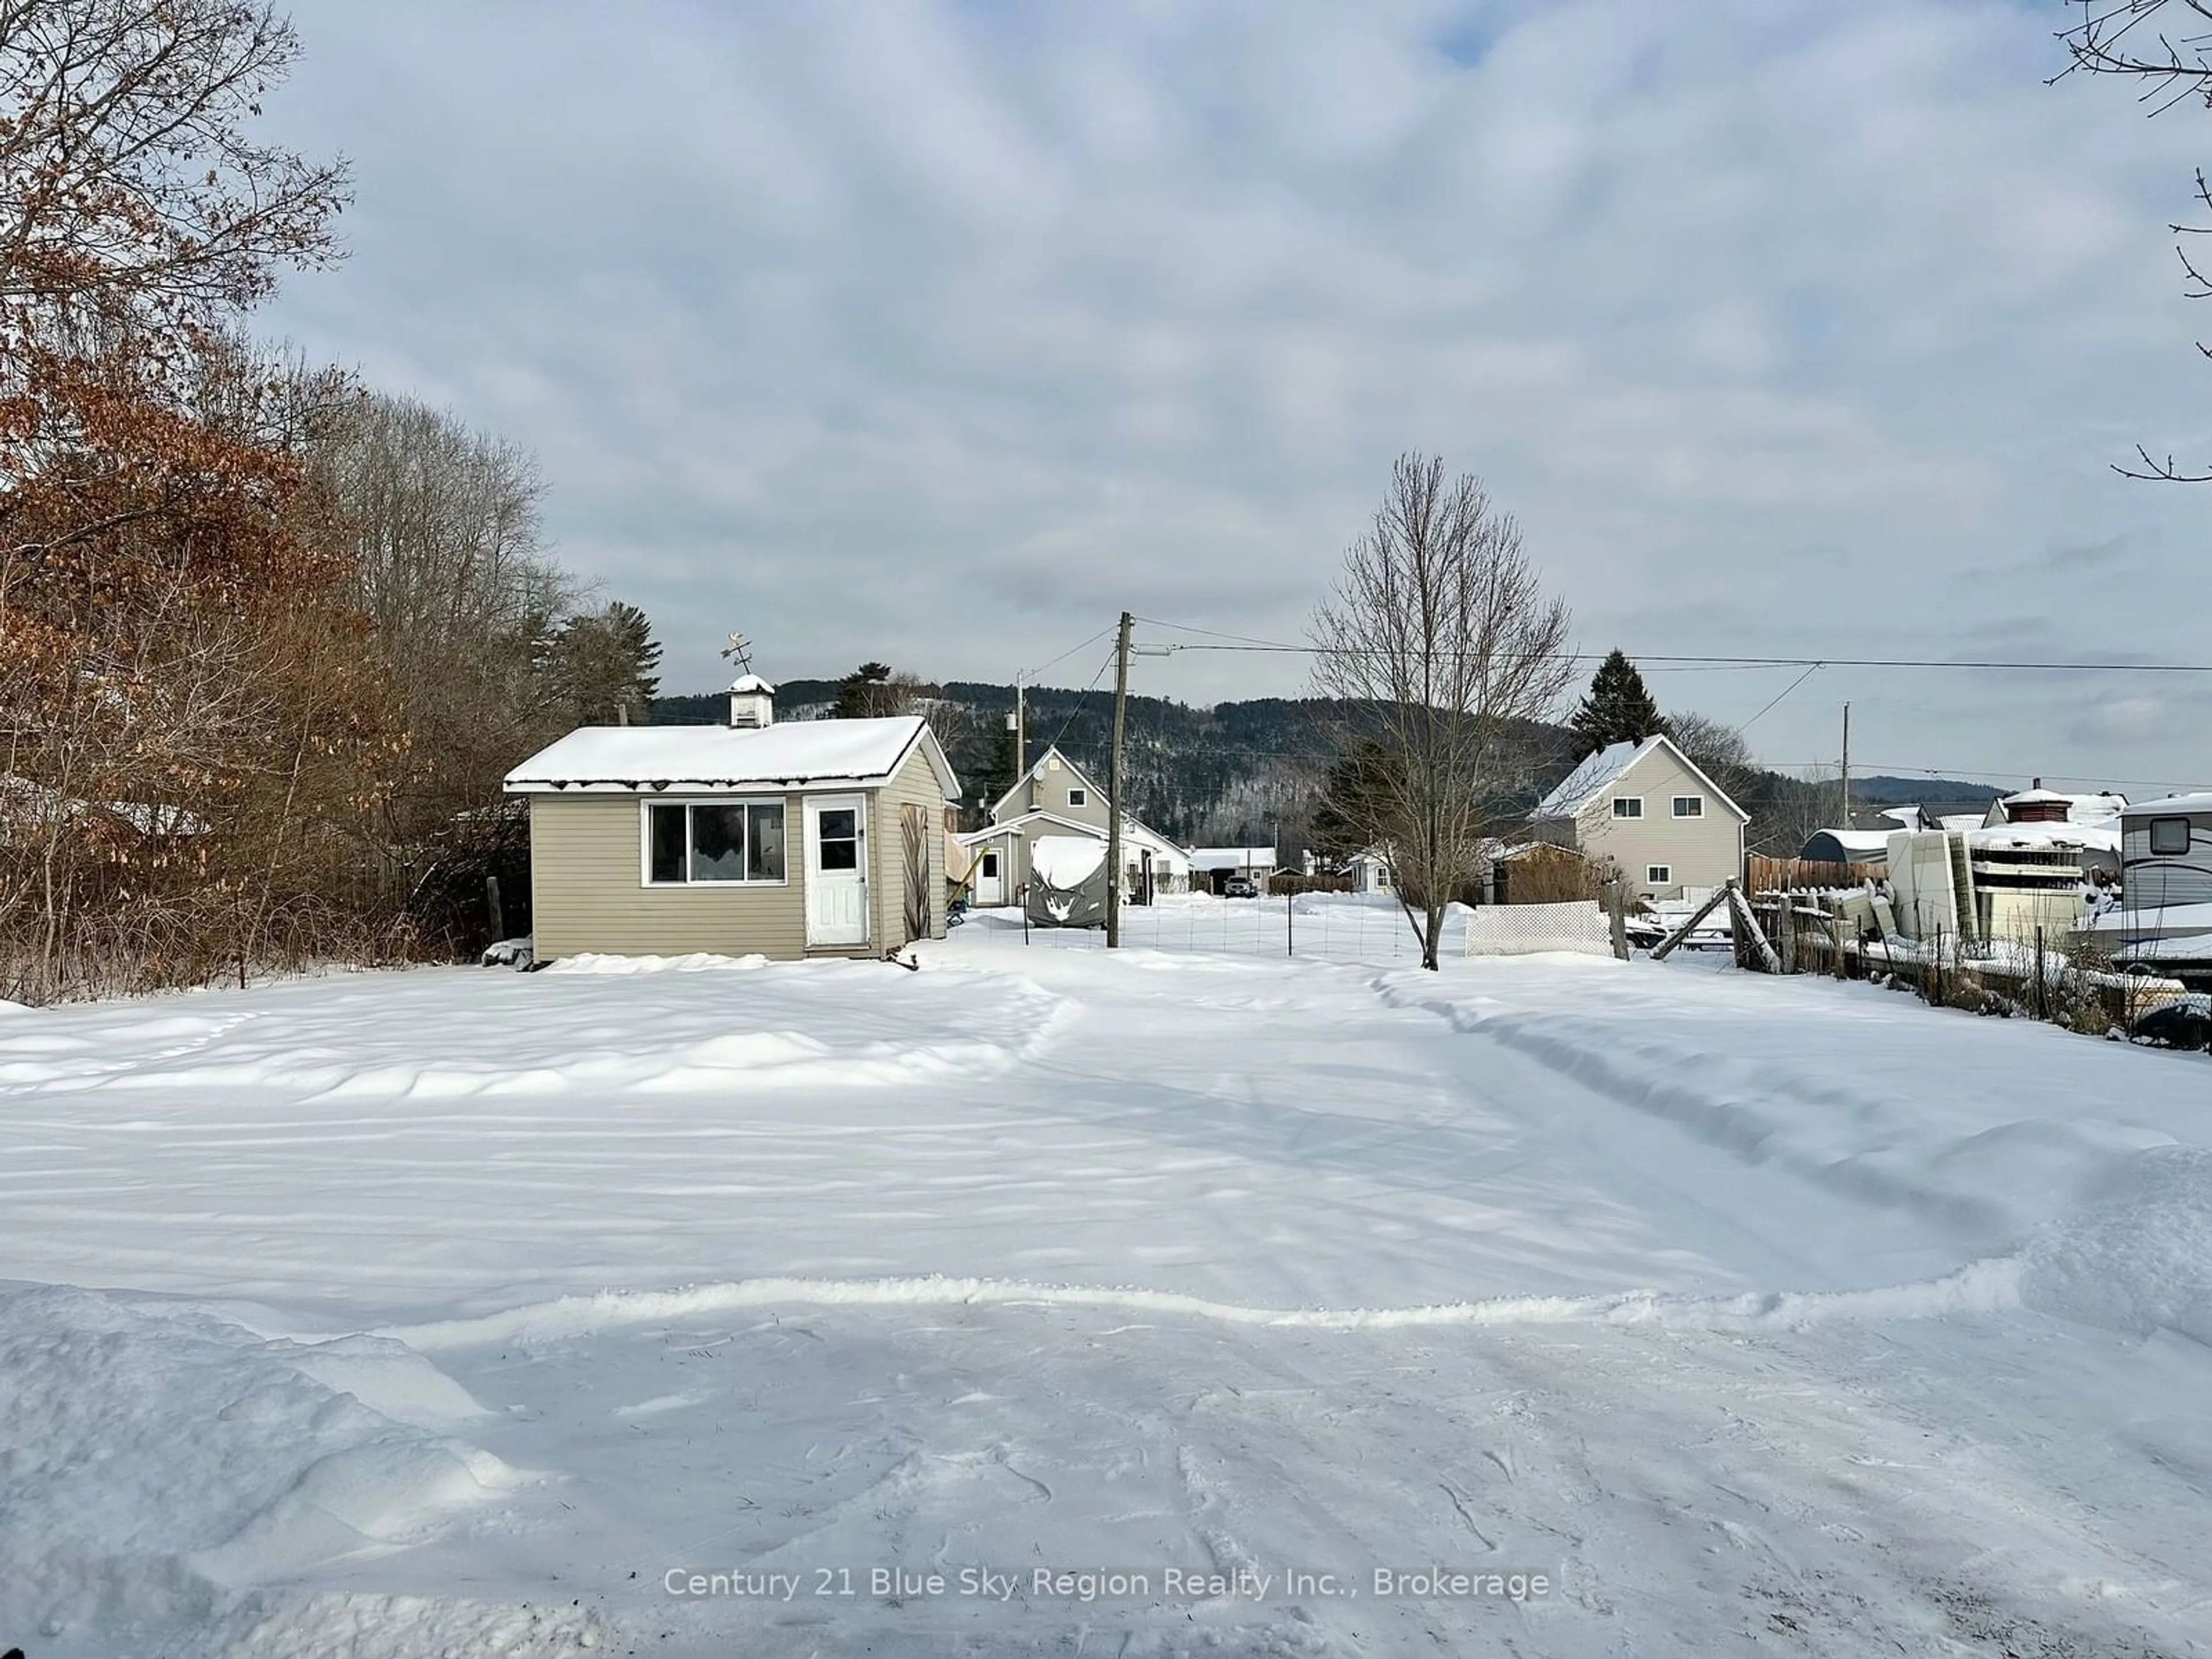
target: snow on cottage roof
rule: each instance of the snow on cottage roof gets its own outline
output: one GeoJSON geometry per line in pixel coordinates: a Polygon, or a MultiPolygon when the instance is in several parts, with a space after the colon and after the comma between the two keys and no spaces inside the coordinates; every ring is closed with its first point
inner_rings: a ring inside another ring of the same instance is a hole
{"type": "MultiPolygon", "coordinates": [[[[527,793],[571,788],[614,791],[711,790],[833,782],[872,783],[886,780],[897,770],[917,742],[936,748],[918,715],[793,722],[758,728],[696,726],[585,727],[571,732],[512,770],[504,781],[507,793],[527,793]]],[[[957,795],[957,781],[939,754],[933,758],[948,799],[957,795]]]]}

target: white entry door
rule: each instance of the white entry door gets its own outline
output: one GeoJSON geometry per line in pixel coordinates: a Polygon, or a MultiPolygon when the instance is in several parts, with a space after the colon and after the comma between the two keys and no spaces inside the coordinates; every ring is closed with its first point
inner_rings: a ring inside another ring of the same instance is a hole
{"type": "Polygon", "coordinates": [[[1006,904],[1006,878],[1002,866],[1003,854],[998,848],[984,850],[980,855],[974,880],[974,903],[980,908],[995,908],[1006,904]]]}
{"type": "Polygon", "coordinates": [[[806,942],[812,947],[866,945],[869,935],[865,796],[809,796],[805,803],[806,942]]]}

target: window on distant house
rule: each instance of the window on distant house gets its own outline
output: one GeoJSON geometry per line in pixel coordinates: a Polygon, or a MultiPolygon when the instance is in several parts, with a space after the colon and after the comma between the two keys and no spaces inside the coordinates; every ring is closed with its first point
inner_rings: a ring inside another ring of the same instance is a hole
{"type": "Polygon", "coordinates": [[[784,804],[779,800],[647,804],[644,830],[647,884],[687,884],[716,883],[782,883],[785,879],[784,804]]]}
{"type": "Polygon", "coordinates": [[[1643,802],[1641,797],[1625,797],[1616,796],[1613,800],[1613,816],[1617,819],[1640,819],[1643,815],[1643,802]]]}
{"type": "Polygon", "coordinates": [[[2191,823],[2185,817],[2154,817],[2149,823],[2149,850],[2155,856],[2186,854],[2191,848],[2191,823]]]}
{"type": "Polygon", "coordinates": [[[1671,866],[1665,865],[1649,865],[1646,869],[1646,884],[1653,886],[1671,885],[1671,866]]]}
{"type": "Polygon", "coordinates": [[[1701,817],[1703,814],[1703,800],[1701,796],[1688,795],[1673,797],[1673,815],[1678,818],[1688,818],[1701,817]]]}
{"type": "Polygon", "coordinates": [[[1085,789],[1071,787],[1068,792],[1068,805],[1072,807],[1081,807],[1086,805],[1087,794],[1085,789]]]}

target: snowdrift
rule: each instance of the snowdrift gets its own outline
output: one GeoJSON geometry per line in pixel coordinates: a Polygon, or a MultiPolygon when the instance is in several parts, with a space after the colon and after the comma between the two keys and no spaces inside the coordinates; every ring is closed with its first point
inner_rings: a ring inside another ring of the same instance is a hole
{"type": "Polygon", "coordinates": [[[2145,1337],[2163,1328],[2212,1346],[2212,1148],[2173,1145],[2148,1149],[2112,1166],[2090,1182],[2075,1207],[2039,1230],[2022,1249],[2021,1296],[2028,1306],[2085,1323],[2145,1337]]]}
{"type": "Polygon", "coordinates": [[[420,1356],[390,1340],[361,1336],[317,1346],[266,1340],[209,1312],[64,1287],[40,1287],[0,1294],[0,1633],[45,1638],[41,1652],[108,1653],[168,1647],[167,1632],[226,1629],[236,1636],[266,1620],[267,1608],[234,1594],[373,1550],[432,1539],[462,1512],[496,1499],[521,1484],[514,1471],[454,1435],[483,1413],[477,1402],[420,1356]]]}

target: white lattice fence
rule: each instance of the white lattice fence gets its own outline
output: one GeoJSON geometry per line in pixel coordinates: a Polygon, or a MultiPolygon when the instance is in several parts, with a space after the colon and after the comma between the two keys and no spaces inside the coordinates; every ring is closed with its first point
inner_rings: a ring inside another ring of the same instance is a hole
{"type": "Polygon", "coordinates": [[[1475,908],[1467,914],[1467,953],[1471,956],[1504,956],[1549,951],[1566,951],[1611,956],[1609,921],[1601,908],[1591,901],[1565,902],[1493,905],[1475,908]]]}

